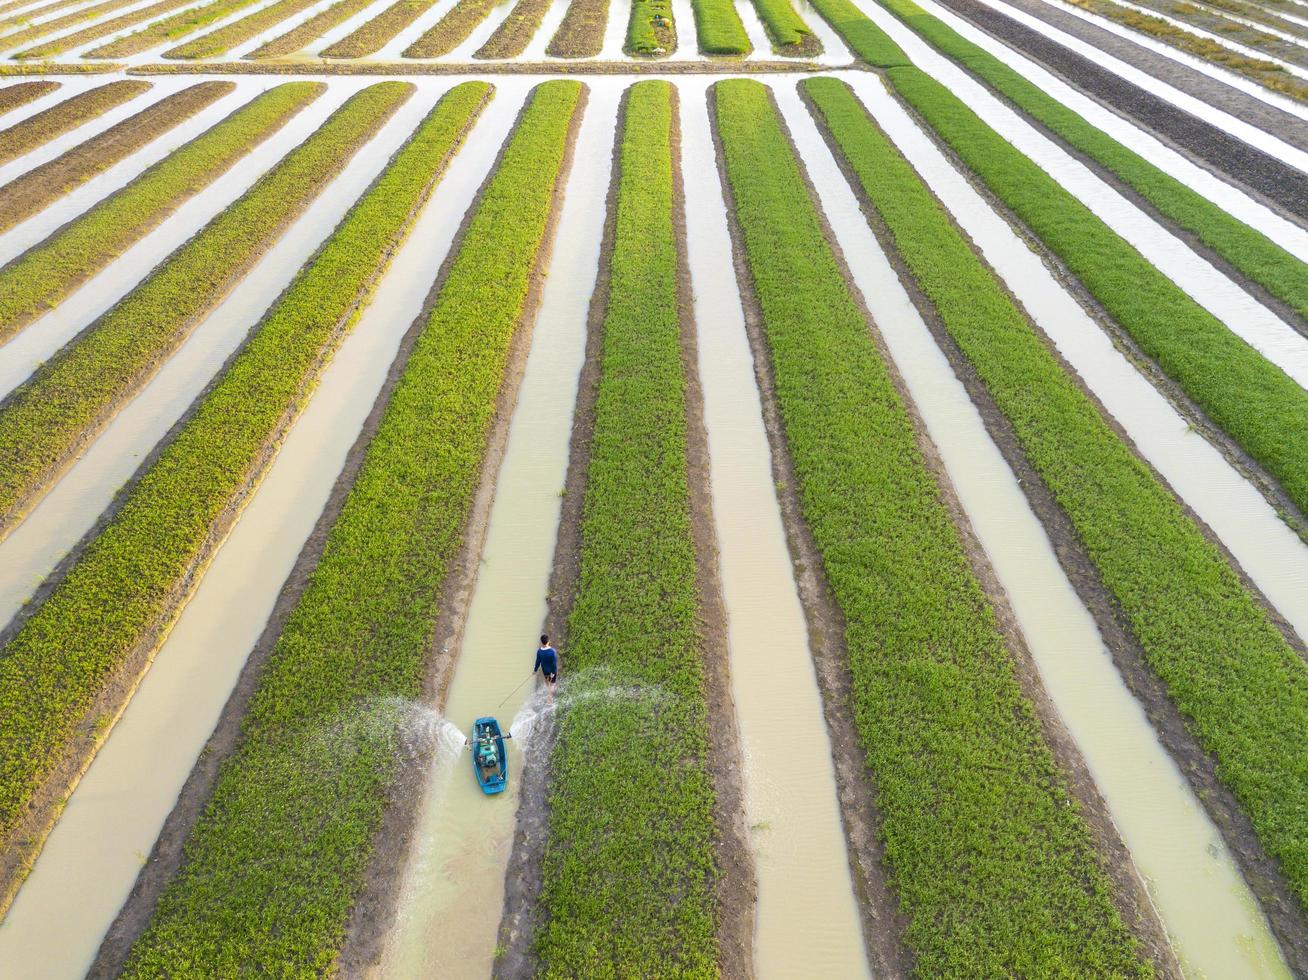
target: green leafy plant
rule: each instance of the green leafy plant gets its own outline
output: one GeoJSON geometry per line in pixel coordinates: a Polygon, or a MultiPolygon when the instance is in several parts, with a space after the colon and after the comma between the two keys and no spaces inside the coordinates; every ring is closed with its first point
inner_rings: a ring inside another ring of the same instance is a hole
{"type": "Polygon", "coordinates": [[[700,50],[706,54],[729,55],[746,55],[753,49],[733,0],[691,0],[700,50]]]}

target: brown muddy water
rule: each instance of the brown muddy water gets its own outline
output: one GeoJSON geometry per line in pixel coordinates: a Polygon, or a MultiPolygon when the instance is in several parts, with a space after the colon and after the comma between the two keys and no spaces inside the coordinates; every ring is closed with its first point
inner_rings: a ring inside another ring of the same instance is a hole
{"type": "MultiPolygon", "coordinates": [[[[214,560],[134,696],[69,801],[34,868],[0,928],[0,960],[11,977],[79,976],[92,960],[102,937],[127,895],[271,611],[277,596],[324,504],[408,327],[421,309],[431,283],[465,211],[517,113],[518,104],[497,98],[490,103],[462,151],[456,156],[366,310],[329,365],[311,402],[288,436],[274,464],[214,560]]],[[[425,85],[390,123],[393,147],[454,81],[440,79],[425,85]]]]}

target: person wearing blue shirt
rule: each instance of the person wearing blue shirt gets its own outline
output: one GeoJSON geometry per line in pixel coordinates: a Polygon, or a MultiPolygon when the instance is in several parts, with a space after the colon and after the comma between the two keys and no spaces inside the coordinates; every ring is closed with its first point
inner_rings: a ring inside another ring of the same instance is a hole
{"type": "Polygon", "coordinates": [[[559,659],[557,650],[550,644],[548,635],[542,634],[540,638],[540,646],[536,652],[536,657],[533,672],[540,670],[545,681],[551,700],[554,695],[554,687],[557,681],[559,669],[559,659]]]}

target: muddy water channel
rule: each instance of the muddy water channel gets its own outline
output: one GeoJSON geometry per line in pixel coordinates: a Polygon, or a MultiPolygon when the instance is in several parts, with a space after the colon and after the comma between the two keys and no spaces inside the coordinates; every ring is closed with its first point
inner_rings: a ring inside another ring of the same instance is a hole
{"type": "Polygon", "coordinates": [[[804,617],[795,584],[781,516],[772,481],[771,459],[735,275],[725,209],[719,185],[709,177],[716,167],[703,83],[680,85],[689,265],[691,270],[723,596],[728,618],[732,689],[741,734],[747,814],[758,885],[754,964],[760,977],[823,976],[849,978],[868,975],[864,941],[840,819],[831,754],[804,617]]]}
{"type": "MultiPolygon", "coordinates": [[[[857,282],[924,419],[972,523],[1007,593],[1047,690],[1082,753],[1187,972],[1216,978],[1289,975],[1263,916],[1218,833],[1120,677],[1094,623],[1070,585],[1041,526],[966,395],[886,261],[793,87],[778,85],[778,97],[857,282]]],[[[885,129],[918,167],[933,148],[874,80],[858,92],[885,129]]],[[[1042,287],[1065,296],[1028,250],[1013,240],[1005,248],[1026,253],[1036,267],[1024,269],[1023,287],[1044,278],[1042,287]]],[[[981,206],[973,191],[970,209],[952,197],[945,200],[967,231],[984,244],[968,220],[981,206]]],[[[1023,289],[1010,277],[1009,282],[1025,301],[1023,289]]],[[[948,166],[942,159],[926,176],[948,166]]]]}
{"type": "MultiPolygon", "coordinates": [[[[76,976],[85,971],[138,873],[217,719],[339,472],[393,360],[401,338],[420,310],[461,218],[516,116],[522,97],[502,93],[490,105],[444,177],[361,318],[332,361],[306,411],[291,430],[273,466],[215,558],[142,683],[74,793],[0,929],[0,960],[9,976],[76,976]]],[[[423,85],[403,112],[412,126],[453,82],[441,79],[423,85]]]]}
{"type": "MultiPolygon", "coordinates": [[[[478,716],[493,715],[508,729],[537,682],[529,676],[544,616],[567,465],[576,388],[584,356],[587,312],[596,279],[620,89],[618,85],[593,85],[577,141],[541,302],[500,469],[462,643],[444,707],[445,718],[466,732],[478,716]]],[[[424,798],[395,930],[385,952],[383,974],[394,977],[486,977],[492,970],[524,756],[517,742],[509,741],[510,788],[503,796],[485,797],[473,779],[465,754],[456,760],[454,773],[437,772],[424,798]]]]}

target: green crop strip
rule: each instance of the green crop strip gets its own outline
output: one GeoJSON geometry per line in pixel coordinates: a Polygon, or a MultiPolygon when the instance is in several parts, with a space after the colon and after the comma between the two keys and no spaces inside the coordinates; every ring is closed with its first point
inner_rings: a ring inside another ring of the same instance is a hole
{"type": "Polygon", "coordinates": [[[894,88],[961,159],[1071,271],[1105,309],[1210,418],[1279,481],[1299,509],[1308,513],[1308,392],[1172,282],[1058,182],[989,127],[947,89],[916,68],[893,68],[886,72],[894,88]]]}
{"type": "Polygon", "coordinates": [[[78,3],[83,0],[57,0],[34,7],[30,5],[31,0],[12,0],[0,5],[0,27],[8,27],[14,24],[29,22],[33,17],[45,15],[78,3]],[[29,8],[15,14],[11,12],[23,7],[29,8]]]}
{"type": "MultiPolygon", "coordinates": [[[[134,9],[118,17],[96,23],[80,31],[58,37],[17,53],[13,57],[17,59],[40,59],[49,58],[74,48],[80,47],[134,25],[185,6],[193,0],[162,0],[147,7],[134,9]]],[[[91,56],[97,56],[92,51],[91,56]]]]}
{"type": "Polygon", "coordinates": [[[547,977],[716,976],[714,789],[706,765],[709,743],[687,465],[686,383],[681,362],[677,240],[674,225],[671,86],[664,81],[645,81],[628,89],[594,425],[583,507],[578,594],[569,618],[568,672],[548,790],[550,830],[543,862],[541,904],[544,922],[535,942],[547,977]],[[604,696],[609,684],[639,691],[635,696],[604,696]]]}
{"type": "Polygon", "coordinates": [[[0,51],[12,50],[26,45],[28,42],[86,21],[98,18],[103,15],[130,5],[138,0],[107,0],[105,2],[82,8],[60,17],[43,22],[0,37],[0,51]]]}
{"type": "Polygon", "coordinates": [[[284,83],[259,96],[146,171],[142,175],[3,268],[0,273],[0,341],[6,340],[23,326],[60,301],[126,249],[272,134],[325,89],[321,83],[284,83]]]}
{"type": "Polygon", "coordinates": [[[841,36],[855,54],[873,67],[888,68],[913,64],[903,50],[883,31],[870,20],[857,5],[849,0],[811,0],[812,5],[841,36]]]}
{"type": "Polygon", "coordinates": [[[181,871],[168,887],[126,968],[127,977],[170,977],[189,972],[217,975],[307,976],[329,972],[362,879],[391,785],[399,769],[401,731],[418,696],[449,560],[457,549],[476,485],[512,339],[521,319],[561,176],[569,133],[578,112],[580,84],[554,80],[538,87],[485,193],[395,388],[318,564],[273,650],[243,722],[241,745],[221,769],[213,798],[190,835],[181,871]]]}
{"type": "Polygon", "coordinates": [[[601,52],[608,15],[608,0],[570,0],[566,13],[559,27],[549,43],[546,52],[550,57],[569,58],[584,58],[597,56],[601,52]]]}
{"type": "Polygon", "coordinates": [[[733,0],[691,0],[700,50],[707,54],[730,55],[745,55],[753,50],[733,0]]]}
{"type": "Polygon", "coordinates": [[[123,57],[133,55],[169,41],[173,41],[202,29],[251,5],[256,0],[215,0],[210,3],[191,8],[153,24],[141,31],[112,41],[90,52],[87,56],[102,58],[123,57]]]}
{"type": "Polygon", "coordinates": [[[921,976],[1140,976],[1150,972],[1113,902],[1110,883],[1097,862],[1092,840],[1018,683],[1015,664],[916,441],[913,425],[825,237],[798,164],[764,86],[743,79],[714,86],[715,112],[750,276],[758,300],[788,447],[794,460],[803,514],[819,549],[835,597],[845,617],[855,719],[877,795],[887,862],[909,923],[904,937],[921,976]]]}
{"type": "MultiPolygon", "coordinates": [[[[0,232],[7,230],[92,178],[116,164],[235,89],[234,83],[210,81],[194,85],[168,96],[54,159],[21,175],[0,189],[0,232]]],[[[11,325],[0,330],[0,336],[10,333],[15,328],[11,325]]],[[[5,274],[0,270],[0,283],[5,274]]]]}
{"type": "MultiPolygon", "coordinates": [[[[427,139],[420,138],[354,210],[263,321],[246,346],[149,471],[132,487],[115,517],[0,653],[0,834],[9,829],[99,691],[133,649],[151,641],[170,616],[188,578],[204,559],[206,538],[240,489],[250,487],[262,469],[258,457],[305,398],[328,346],[354,312],[402,231],[430,173],[430,163],[414,162],[414,156],[433,147],[445,154],[469,112],[460,105],[482,97],[484,90],[474,89],[433,118],[427,139]],[[393,204],[377,199],[389,190],[396,194],[393,204]]],[[[341,119],[385,115],[413,91],[408,83],[388,82],[363,91],[341,119]]]]}
{"type": "Polygon", "coordinates": [[[430,29],[420,37],[402,53],[404,58],[435,58],[447,54],[468,38],[475,27],[483,21],[497,4],[498,0],[461,0],[430,29]]]}
{"type": "Polygon", "coordinates": [[[1301,317],[1308,318],[1308,265],[1267,238],[1097,128],[986,51],[966,39],[909,0],[880,0],[881,4],[947,57],[953,59],[1068,145],[1100,164],[1147,200],[1160,214],[1191,234],[1244,275],[1296,311],[1301,317]]]}
{"type": "Polygon", "coordinates": [[[169,59],[204,59],[214,57],[260,34],[271,27],[315,4],[316,0],[281,0],[263,8],[239,20],[163,53],[163,57],[169,59]]]}
{"type": "Polygon", "coordinates": [[[752,0],[776,52],[789,56],[811,56],[821,52],[822,46],[805,22],[797,13],[789,0],[752,0]]]}
{"type": "Polygon", "coordinates": [[[267,42],[246,57],[252,59],[274,58],[289,55],[301,50],[333,28],[371,5],[374,0],[342,0],[289,31],[267,42]]]}
{"type": "Polygon", "coordinates": [[[106,418],[147,379],[282,232],[411,93],[411,85],[378,84],[354,95],[311,138],[293,150],[238,200],[160,265],[144,282],[41,367],[0,406],[0,532],[10,529],[25,507],[37,497],[70,454],[93,437],[106,418]]]}
{"type": "Polygon", "coordinates": [[[1085,548],[1127,616],[1147,658],[1203,746],[1218,759],[1218,774],[1246,808],[1260,837],[1302,899],[1308,896],[1308,665],[1285,641],[1224,559],[1166,489],[1115,434],[980,261],[906,161],[871,123],[852,93],[840,83],[814,80],[803,84],[916,281],[1014,429],[1028,457],[1071,520],[1085,548]]]}
{"type": "Polygon", "coordinates": [[[625,45],[626,52],[632,55],[659,56],[675,50],[677,41],[671,0],[632,0],[625,45]]]}
{"type": "Polygon", "coordinates": [[[0,89],[0,115],[27,104],[58,89],[61,83],[48,80],[24,82],[9,85],[0,89]]]}
{"type": "Polygon", "coordinates": [[[329,58],[362,58],[374,53],[389,42],[433,5],[436,0],[399,0],[344,38],[323,50],[322,56],[329,58]]]}
{"type": "Polygon", "coordinates": [[[71,97],[29,117],[21,122],[0,132],[0,164],[6,163],[92,120],[148,90],[151,83],[137,80],[123,80],[109,83],[71,97]]]}
{"type": "Polygon", "coordinates": [[[477,59],[503,59],[516,57],[522,53],[540,26],[542,19],[553,0],[517,0],[512,10],[487,41],[472,56],[477,59]]]}

